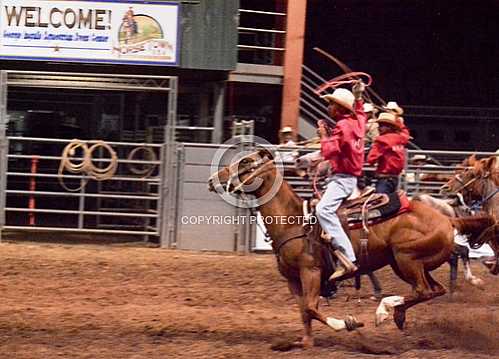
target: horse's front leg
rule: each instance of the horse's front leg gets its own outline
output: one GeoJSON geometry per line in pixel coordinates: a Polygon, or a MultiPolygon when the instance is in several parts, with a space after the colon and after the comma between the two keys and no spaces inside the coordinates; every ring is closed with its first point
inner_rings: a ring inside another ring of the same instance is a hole
{"type": "Polygon", "coordinates": [[[325,317],[318,311],[319,302],[321,275],[321,270],[317,267],[309,267],[300,269],[300,275],[303,294],[303,304],[306,321],[304,319],[305,329],[305,336],[309,342],[313,345],[313,341],[311,321],[313,319],[317,320],[337,331],[345,329],[349,330],[353,330],[363,326],[363,323],[358,322],[353,316],[349,316],[344,320],[331,317],[325,317]]]}
{"type": "Polygon", "coordinates": [[[301,283],[301,281],[297,280],[288,280],[288,286],[290,291],[294,297],[299,307],[301,316],[305,331],[305,335],[300,343],[293,343],[298,346],[309,347],[313,347],[313,340],[311,332],[311,325],[309,316],[305,313],[304,306],[303,293],[301,283]]]}

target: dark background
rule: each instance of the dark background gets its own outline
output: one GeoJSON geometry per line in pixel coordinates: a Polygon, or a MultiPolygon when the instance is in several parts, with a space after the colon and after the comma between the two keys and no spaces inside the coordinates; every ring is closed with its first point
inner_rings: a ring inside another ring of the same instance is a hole
{"type": "Polygon", "coordinates": [[[373,75],[373,88],[386,101],[395,100],[406,109],[404,117],[416,144],[425,149],[488,151],[495,151],[499,146],[499,99],[497,95],[499,82],[499,1],[484,0],[478,1],[452,1],[336,0],[308,0],[304,64],[328,79],[344,73],[337,65],[313,50],[314,47],[320,47],[338,58],[355,71],[363,71],[373,75]]]}
{"type": "Polygon", "coordinates": [[[373,87],[385,100],[394,99],[403,104],[499,107],[497,92],[499,76],[499,1],[482,0],[478,1],[459,1],[329,0],[310,0],[308,4],[307,27],[305,46],[305,63],[330,79],[342,72],[336,65],[312,50],[315,45],[330,52],[356,71],[370,72],[374,79],[373,87]]]}

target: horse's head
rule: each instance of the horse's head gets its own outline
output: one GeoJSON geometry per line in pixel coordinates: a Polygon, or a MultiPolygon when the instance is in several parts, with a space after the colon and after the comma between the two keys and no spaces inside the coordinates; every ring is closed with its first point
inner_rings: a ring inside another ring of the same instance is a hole
{"type": "Polygon", "coordinates": [[[485,193],[485,189],[484,185],[489,181],[495,181],[495,177],[497,177],[496,160],[495,156],[479,160],[477,160],[472,156],[463,162],[463,165],[457,167],[455,175],[445,184],[440,189],[441,194],[461,193],[466,201],[480,200],[484,198],[485,193]]]}
{"type": "Polygon", "coordinates": [[[219,193],[226,192],[233,194],[243,193],[246,194],[255,194],[259,191],[264,191],[264,184],[270,180],[274,180],[281,176],[275,165],[273,153],[266,149],[260,149],[233,162],[212,175],[208,180],[208,187],[210,191],[214,191],[219,193]]]}

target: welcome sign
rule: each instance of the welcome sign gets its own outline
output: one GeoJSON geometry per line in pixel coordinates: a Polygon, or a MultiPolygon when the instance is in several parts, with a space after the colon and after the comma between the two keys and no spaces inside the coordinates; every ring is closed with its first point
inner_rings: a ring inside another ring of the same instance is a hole
{"type": "Polygon", "coordinates": [[[45,0],[0,0],[0,58],[7,59],[44,60],[79,62],[113,63],[159,65],[178,65],[178,28],[179,8],[177,3],[132,0],[127,1],[103,0],[99,1],[45,0]]]}

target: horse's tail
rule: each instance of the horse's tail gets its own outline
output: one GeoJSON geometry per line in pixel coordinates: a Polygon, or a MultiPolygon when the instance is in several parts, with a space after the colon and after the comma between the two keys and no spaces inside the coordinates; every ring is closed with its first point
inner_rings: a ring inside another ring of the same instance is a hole
{"type": "Polygon", "coordinates": [[[468,235],[470,247],[477,248],[492,239],[496,239],[497,237],[499,226],[494,217],[489,215],[483,214],[485,215],[472,216],[457,218],[449,218],[455,229],[461,234],[468,235]]]}

